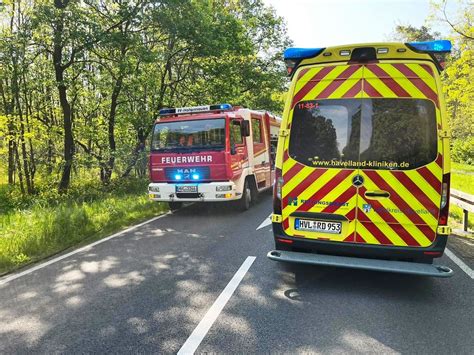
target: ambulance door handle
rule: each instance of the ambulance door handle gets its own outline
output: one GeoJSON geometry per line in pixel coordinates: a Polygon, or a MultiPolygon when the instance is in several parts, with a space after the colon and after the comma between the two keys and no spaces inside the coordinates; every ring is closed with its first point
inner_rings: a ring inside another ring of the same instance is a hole
{"type": "Polygon", "coordinates": [[[364,194],[366,198],[373,199],[377,199],[388,198],[390,197],[390,193],[386,191],[380,190],[373,190],[369,191],[366,191],[365,194],[364,194]]]}

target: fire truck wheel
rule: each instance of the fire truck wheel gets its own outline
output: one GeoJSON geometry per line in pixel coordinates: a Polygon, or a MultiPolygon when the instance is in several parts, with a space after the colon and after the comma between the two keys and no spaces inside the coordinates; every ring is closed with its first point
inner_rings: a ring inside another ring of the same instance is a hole
{"type": "Polygon", "coordinates": [[[238,200],[239,208],[244,211],[249,209],[252,201],[252,196],[251,189],[249,185],[248,180],[246,180],[244,184],[244,186],[242,196],[240,200],[238,200]]]}
{"type": "Polygon", "coordinates": [[[183,204],[182,202],[169,202],[169,207],[171,211],[173,211],[177,210],[181,208],[183,204]]]}
{"type": "Polygon", "coordinates": [[[253,180],[250,187],[251,191],[251,203],[256,204],[259,200],[259,193],[257,189],[256,185],[254,181],[253,180]]]}

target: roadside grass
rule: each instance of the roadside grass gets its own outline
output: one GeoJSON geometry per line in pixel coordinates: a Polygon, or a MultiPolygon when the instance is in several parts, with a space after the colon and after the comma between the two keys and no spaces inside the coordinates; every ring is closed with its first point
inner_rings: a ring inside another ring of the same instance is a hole
{"type": "Polygon", "coordinates": [[[37,197],[38,200],[29,201],[30,208],[10,208],[8,213],[0,214],[0,274],[14,270],[29,263],[37,261],[67,249],[105,237],[126,227],[168,211],[166,204],[149,201],[146,192],[146,182],[142,180],[136,180],[109,191],[103,191],[99,188],[84,193],[88,198],[77,198],[73,192],[71,196],[49,201],[45,198],[37,197]]]}
{"type": "MultiPolygon", "coordinates": [[[[457,163],[453,162],[451,172],[451,187],[458,190],[462,191],[466,193],[474,195],[474,166],[465,164],[457,163]]],[[[451,203],[449,215],[450,215],[450,223],[452,227],[460,229],[462,228],[463,218],[463,210],[459,207],[451,203]]],[[[468,222],[468,229],[474,230],[474,214],[470,212],[468,222]]]]}
{"type": "Polygon", "coordinates": [[[451,170],[455,172],[459,172],[463,173],[470,172],[474,173],[474,165],[470,165],[461,163],[452,162],[451,165],[451,170]]]}

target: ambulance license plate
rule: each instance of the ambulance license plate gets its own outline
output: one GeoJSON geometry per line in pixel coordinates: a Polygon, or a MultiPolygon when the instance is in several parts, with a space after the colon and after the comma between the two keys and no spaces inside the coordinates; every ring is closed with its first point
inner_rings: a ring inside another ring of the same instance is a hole
{"type": "Polygon", "coordinates": [[[198,191],[198,186],[196,185],[176,185],[176,192],[179,193],[197,193],[198,191]]]}
{"type": "Polygon", "coordinates": [[[313,220],[309,220],[297,218],[295,220],[295,230],[309,231],[326,233],[337,234],[341,234],[342,222],[333,222],[313,220]]]}

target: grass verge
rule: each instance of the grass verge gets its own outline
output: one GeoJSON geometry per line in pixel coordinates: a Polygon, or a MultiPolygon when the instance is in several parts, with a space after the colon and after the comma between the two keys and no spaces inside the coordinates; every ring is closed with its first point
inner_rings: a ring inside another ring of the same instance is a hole
{"type": "MultiPolygon", "coordinates": [[[[466,193],[474,195],[474,166],[465,164],[457,163],[452,163],[451,182],[451,187],[458,190],[462,191],[466,193]]],[[[459,207],[453,204],[450,204],[450,223],[451,227],[455,228],[462,229],[463,224],[463,210],[459,207]]],[[[470,212],[468,222],[468,229],[474,230],[474,214],[470,212]]]]}
{"type": "MultiPolygon", "coordinates": [[[[117,195],[110,191],[89,201],[64,200],[54,205],[34,204],[28,209],[16,210],[4,215],[0,215],[0,274],[14,270],[29,263],[40,260],[69,248],[104,237],[136,223],[163,213],[168,210],[167,205],[149,201],[146,192],[146,184],[143,189],[139,188],[133,189],[127,193],[123,192],[117,195]]],[[[140,182],[141,187],[144,182],[140,182]]]]}

